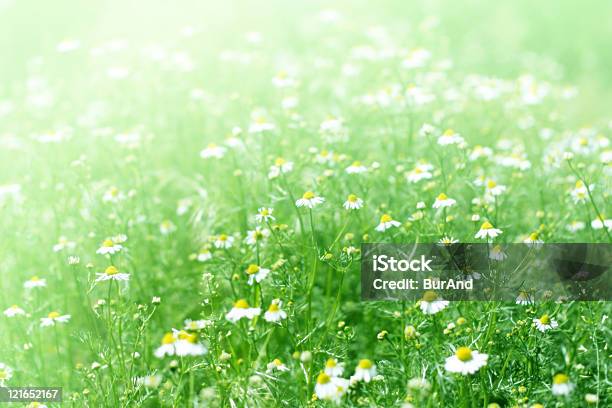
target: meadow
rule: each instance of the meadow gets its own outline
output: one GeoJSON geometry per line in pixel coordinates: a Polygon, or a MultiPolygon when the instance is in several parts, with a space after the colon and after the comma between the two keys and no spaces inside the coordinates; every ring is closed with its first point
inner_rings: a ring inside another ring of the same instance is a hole
{"type": "Polygon", "coordinates": [[[63,387],[63,403],[31,402],[20,406],[111,407],[604,407],[612,405],[610,370],[611,302],[581,302],[551,296],[535,303],[517,293],[517,302],[446,302],[430,291],[419,302],[360,300],[360,252],[362,243],[572,243],[612,243],[612,145],[611,27],[606,20],[612,5],[602,0],[583,5],[569,1],[353,2],[161,2],[32,2],[0,1],[0,212],[0,386],[63,387]]]}

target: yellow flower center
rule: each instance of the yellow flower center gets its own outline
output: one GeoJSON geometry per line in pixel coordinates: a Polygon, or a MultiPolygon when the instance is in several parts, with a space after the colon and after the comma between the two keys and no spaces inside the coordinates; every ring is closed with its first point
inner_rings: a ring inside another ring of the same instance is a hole
{"type": "Polygon", "coordinates": [[[579,143],[581,146],[585,146],[588,145],[588,139],[584,138],[580,138],[582,139],[579,139],[579,143]]]}
{"type": "Polygon", "coordinates": [[[495,186],[496,188],[497,183],[493,180],[489,180],[487,183],[487,187],[490,189],[494,188],[495,186]]]}
{"type": "Polygon", "coordinates": [[[4,380],[8,379],[8,373],[4,370],[0,370],[0,380],[4,380]]]}
{"type": "Polygon", "coordinates": [[[578,180],[577,182],[576,180],[575,187],[578,188],[582,188],[584,187],[584,183],[580,180],[578,180]]]}
{"type": "Polygon", "coordinates": [[[307,191],[303,194],[302,198],[308,200],[312,199],[316,196],[315,195],[312,191],[307,191]]]}
{"type": "Polygon", "coordinates": [[[249,308],[249,306],[248,302],[244,299],[241,299],[236,302],[235,301],[234,307],[236,308],[245,309],[249,308]]]}
{"type": "Polygon", "coordinates": [[[437,296],[436,292],[432,291],[426,291],[423,295],[423,296],[422,300],[428,302],[432,302],[436,300],[437,300],[438,296],[437,296]]]}
{"type": "Polygon", "coordinates": [[[359,161],[354,161],[352,164],[353,167],[359,167],[361,166],[361,162],[359,161]]]}
{"type": "Polygon", "coordinates": [[[191,343],[196,343],[197,337],[195,334],[192,334],[185,331],[180,331],[178,335],[178,339],[182,340],[186,340],[191,343]]]}
{"type": "Polygon", "coordinates": [[[30,281],[35,282],[40,281],[40,278],[37,276],[33,276],[30,280],[30,281]]]}
{"type": "Polygon", "coordinates": [[[383,214],[381,217],[380,221],[381,223],[385,223],[389,222],[393,220],[391,216],[387,214],[383,214]]]}
{"type": "Polygon", "coordinates": [[[56,318],[60,317],[60,313],[55,311],[53,311],[48,314],[48,318],[52,319],[56,319],[56,318]]]}
{"type": "Polygon", "coordinates": [[[472,360],[472,354],[471,350],[467,347],[459,347],[456,351],[456,355],[459,360],[465,362],[472,360]]]}
{"type": "Polygon", "coordinates": [[[269,210],[266,208],[265,208],[260,211],[260,215],[264,216],[268,216],[269,214],[269,210]]]}
{"type": "Polygon", "coordinates": [[[489,222],[487,221],[483,223],[481,227],[482,230],[486,230],[493,229],[493,225],[489,222]]]}
{"type": "Polygon", "coordinates": [[[326,368],[335,368],[337,365],[336,359],[330,358],[326,361],[325,367],[326,365],[326,368]]]}
{"type": "Polygon", "coordinates": [[[320,384],[325,384],[329,383],[331,379],[330,376],[329,376],[323,372],[322,372],[318,375],[317,379],[317,383],[320,384]]]}
{"type": "Polygon", "coordinates": [[[277,358],[273,360],[273,364],[278,367],[282,365],[282,361],[279,359],[277,358]]]}
{"type": "Polygon", "coordinates": [[[103,241],[102,246],[105,247],[113,247],[114,245],[113,241],[109,239],[107,239],[103,241]]]}
{"type": "Polygon", "coordinates": [[[219,234],[218,240],[222,241],[226,241],[228,237],[227,236],[226,234],[221,234],[220,236],[219,234]]]}
{"type": "Polygon", "coordinates": [[[448,198],[446,194],[442,193],[437,196],[437,200],[444,201],[442,200],[447,200],[448,198]]]}
{"type": "Polygon", "coordinates": [[[420,174],[424,171],[419,167],[417,167],[414,169],[414,173],[419,174],[420,174]]]}
{"type": "Polygon", "coordinates": [[[542,324],[547,325],[551,322],[549,315],[545,314],[541,316],[540,319],[539,319],[542,324]]]}
{"type": "Polygon", "coordinates": [[[569,382],[569,377],[566,375],[562,373],[558,373],[560,374],[556,374],[553,378],[553,383],[556,384],[564,384],[569,382]]]}
{"type": "Polygon", "coordinates": [[[530,240],[534,241],[538,239],[538,233],[536,232],[534,232],[530,234],[529,237],[530,240]]]}
{"type": "Polygon", "coordinates": [[[105,274],[108,275],[115,275],[119,273],[119,271],[116,267],[111,265],[105,269],[105,274]]]}
{"type": "Polygon", "coordinates": [[[168,332],[169,333],[165,333],[162,339],[161,343],[164,344],[171,344],[175,342],[175,339],[172,333],[168,332]]]}
{"type": "Polygon", "coordinates": [[[260,269],[260,267],[259,266],[254,264],[250,264],[245,272],[250,275],[257,273],[260,269]]]}
{"type": "Polygon", "coordinates": [[[362,369],[370,369],[373,365],[372,361],[368,359],[361,359],[358,364],[358,367],[362,369]]]}
{"type": "Polygon", "coordinates": [[[275,160],[275,165],[277,166],[281,166],[286,163],[286,160],[280,157],[275,160]]]}
{"type": "Polygon", "coordinates": [[[269,312],[278,312],[280,309],[277,303],[271,303],[268,309],[269,312]]]}
{"type": "Polygon", "coordinates": [[[443,134],[443,136],[448,137],[453,136],[455,134],[454,130],[450,129],[447,129],[443,134]]]}
{"type": "Polygon", "coordinates": [[[352,202],[350,203],[354,203],[357,202],[358,198],[355,194],[351,194],[349,195],[348,196],[347,201],[352,202]]]}

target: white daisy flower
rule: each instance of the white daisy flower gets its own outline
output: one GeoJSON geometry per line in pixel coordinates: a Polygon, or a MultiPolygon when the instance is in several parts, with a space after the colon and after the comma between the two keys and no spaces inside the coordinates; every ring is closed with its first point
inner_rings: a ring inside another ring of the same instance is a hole
{"type": "Polygon", "coordinates": [[[268,177],[270,179],[276,178],[282,174],[290,173],[293,169],[293,162],[287,161],[283,158],[280,157],[275,160],[274,165],[271,166],[269,170],[268,177]]]}
{"type": "Polygon", "coordinates": [[[516,304],[525,305],[530,305],[534,304],[534,300],[533,298],[527,291],[521,290],[518,295],[515,301],[516,304]]]}
{"type": "Polygon", "coordinates": [[[507,254],[503,251],[503,248],[499,245],[495,245],[490,249],[489,254],[489,258],[493,260],[499,261],[503,261],[507,258],[507,254]]]}
{"type": "Polygon", "coordinates": [[[533,247],[539,248],[544,242],[543,240],[539,238],[539,233],[537,232],[532,232],[528,237],[523,240],[523,243],[527,244],[528,246],[533,247]]]}
{"type": "Polygon", "coordinates": [[[446,371],[454,373],[459,373],[463,375],[473,374],[481,368],[487,365],[488,355],[477,351],[473,351],[466,347],[459,347],[453,356],[447,358],[445,364],[446,371]]]}
{"type": "Polygon", "coordinates": [[[212,325],[213,323],[212,321],[208,320],[202,320],[204,319],[197,320],[185,319],[184,324],[185,330],[194,331],[202,330],[212,325]]]}
{"type": "Polygon", "coordinates": [[[492,224],[488,221],[485,221],[481,226],[479,231],[476,233],[475,238],[480,239],[494,238],[503,233],[503,231],[499,229],[494,228],[492,224]]]}
{"type": "Polygon", "coordinates": [[[127,273],[120,273],[118,269],[112,265],[105,269],[104,273],[97,273],[98,279],[97,277],[96,282],[111,280],[122,281],[128,281],[131,276],[127,273]]]}
{"type": "Polygon", "coordinates": [[[16,305],[12,305],[3,312],[5,316],[9,317],[10,318],[12,317],[25,315],[25,311],[16,305]]]}
{"type": "Polygon", "coordinates": [[[476,145],[472,150],[469,155],[468,157],[470,161],[474,161],[480,159],[478,158],[486,157],[490,157],[494,154],[491,148],[478,145],[476,145]]]}
{"type": "Polygon", "coordinates": [[[437,209],[439,208],[450,207],[456,204],[456,200],[449,198],[446,194],[442,193],[437,196],[432,208],[437,209]]]}
{"type": "Polygon", "coordinates": [[[57,323],[66,323],[70,320],[71,316],[72,315],[60,315],[60,313],[55,311],[53,311],[48,314],[48,316],[40,319],[40,323],[41,327],[53,326],[57,323]]]}
{"type": "Polygon", "coordinates": [[[228,249],[232,247],[234,242],[234,238],[233,236],[229,236],[225,234],[220,234],[215,238],[214,245],[216,248],[223,249],[228,249]]]}
{"type": "Polygon", "coordinates": [[[245,242],[250,245],[255,245],[260,241],[264,240],[270,236],[270,230],[266,228],[262,228],[258,226],[253,230],[249,230],[247,233],[247,237],[245,238],[245,242]]]}
{"type": "Polygon", "coordinates": [[[438,243],[438,244],[446,246],[448,246],[459,242],[460,241],[452,237],[446,236],[445,236],[439,240],[438,243]]]}
{"type": "Polygon", "coordinates": [[[245,271],[248,276],[248,285],[252,286],[255,282],[259,283],[264,280],[267,275],[269,274],[270,270],[265,268],[261,268],[260,266],[254,264],[250,264],[245,271]]]}
{"type": "Polygon", "coordinates": [[[161,235],[167,235],[175,231],[176,227],[171,221],[166,219],[162,221],[159,227],[161,235]]]}
{"type": "Polygon", "coordinates": [[[290,371],[288,367],[282,363],[283,362],[279,359],[277,358],[267,364],[267,368],[266,372],[268,373],[272,373],[276,371],[285,372],[290,371]]]}
{"type": "Polygon", "coordinates": [[[400,222],[393,220],[393,218],[388,214],[383,214],[380,219],[380,224],[376,227],[376,231],[383,232],[393,227],[398,227],[402,224],[400,222]]]}
{"type": "Polygon", "coordinates": [[[226,319],[231,322],[234,323],[243,318],[251,320],[255,317],[261,314],[261,308],[251,308],[248,303],[245,299],[241,299],[236,302],[231,310],[226,315],[226,319]]]}
{"type": "Polygon", "coordinates": [[[558,396],[563,396],[568,395],[571,393],[575,386],[572,382],[571,384],[569,377],[565,374],[559,373],[553,377],[553,383],[551,389],[553,395],[558,396]]]}
{"type": "Polygon", "coordinates": [[[363,165],[360,161],[355,161],[349,166],[345,169],[346,173],[349,174],[357,174],[364,173],[368,171],[367,167],[363,165]]]}
{"type": "Polygon", "coordinates": [[[317,196],[314,192],[310,191],[306,191],[301,198],[296,201],[296,207],[304,207],[312,208],[324,202],[325,200],[323,197],[317,196]]]}
{"type": "Polygon", "coordinates": [[[343,207],[347,210],[357,210],[363,207],[363,200],[354,194],[349,194],[346,201],[344,202],[343,207]]]}
{"type": "Polygon", "coordinates": [[[259,207],[258,212],[255,216],[256,221],[261,222],[265,222],[274,221],[275,217],[272,215],[274,210],[273,208],[265,207],[259,207]]]}
{"type": "Polygon", "coordinates": [[[430,171],[433,167],[429,165],[418,165],[411,171],[405,174],[408,181],[412,183],[416,183],[422,180],[426,179],[430,179],[434,176],[430,171]]]}
{"type": "Polygon", "coordinates": [[[103,241],[101,246],[100,247],[96,252],[98,254],[106,255],[107,254],[114,254],[120,252],[123,247],[121,244],[114,242],[112,239],[108,238],[103,241]]]}
{"type": "Polygon", "coordinates": [[[604,216],[600,216],[591,222],[591,228],[598,230],[601,229],[605,227],[609,230],[612,230],[612,219],[604,219],[604,216]]]}
{"type": "Polygon", "coordinates": [[[162,345],[155,350],[154,355],[158,358],[162,358],[166,356],[173,356],[175,355],[180,357],[191,356],[199,356],[208,353],[206,347],[197,341],[197,335],[183,330],[176,330],[174,328],[172,333],[166,333],[162,339],[162,345]]]}
{"type": "Polygon", "coordinates": [[[412,50],[403,58],[402,62],[402,66],[405,68],[410,69],[423,67],[426,63],[431,57],[431,52],[425,49],[418,48],[412,50]]]}
{"type": "Polygon", "coordinates": [[[542,332],[546,332],[547,330],[554,329],[558,327],[558,323],[547,314],[543,314],[540,318],[535,318],[534,317],[533,322],[537,329],[538,330],[542,332]]]}
{"type": "Polygon", "coordinates": [[[284,88],[293,87],[296,85],[297,81],[293,78],[289,76],[287,72],[283,70],[281,70],[276,74],[272,80],[273,85],[278,88],[284,88]]]}
{"type": "Polygon", "coordinates": [[[323,371],[318,376],[314,391],[318,399],[325,401],[330,401],[338,403],[349,387],[349,381],[345,379],[336,377],[331,377],[323,371]]]}
{"type": "Polygon", "coordinates": [[[339,377],[343,374],[344,370],[344,366],[343,363],[339,363],[336,359],[332,358],[329,358],[326,362],[324,371],[328,376],[333,377],[339,377]]]}
{"type": "Polygon", "coordinates": [[[458,144],[463,144],[464,140],[462,136],[451,129],[448,129],[444,131],[444,132],[438,139],[438,144],[443,146],[447,145],[458,144]]]}
{"type": "Polygon", "coordinates": [[[24,288],[29,289],[39,287],[46,287],[46,279],[42,279],[37,276],[33,276],[32,278],[24,283],[24,288]]]}
{"type": "Polygon", "coordinates": [[[212,259],[212,254],[210,250],[208,248],[204,247],[198,252],[197,257],[196,259],[200,262],[205,262],[208,260],[212,259]]]}
{"type": "Polygon", "coordinates": [[[494,197],[498,196],[502,194],[506,191],[506,186],[497,184],[494,180],[490,179],[488,180],[487,180],[485,184],[486,190],[485,189],[486,194],[490,195],[494,197]]]}
{"type": "Polygon", "coordinates": [[[373,377],[375,377],[377,373],[376,366],[371,360],[367,359],[361,359],[355,369],[355,373],[350,378],[350,383],[354,384],[360,381],[363,381],[367,383],[371,381],[373,377]]]}
{"type": "Polygon", "coordinates": [[[252,123],[249,126],[249,133],[256,133],[254,134],[270,131],[275,129],[275,125],[267,120],[263,115],[255,114],[257,115],[253,115],[252,123]]]}
{"type": "Polygon", "coordinates": [[[219,146],[213,143],[212,143],[207,146],[207,147],[200,151],[200,157],[205,159],[212,158],[220,159],[223,158],[227,150],[225,147],[219,146]]]}
{"type": "Polygon", "coordinates": [[[163,379],[163,376],[158,374],[152,374],[154,375],[149,375],[141,377],[136,378],[136,383],[145,387],[146,388],[154,389],[158,387],[161,383],[163,379]]]}
{"type": "Polygon", "coordinates": [[[4,363],[0,362],[0,386],[4,387],[6,382],[10,380],[11,379],[13,375],[13,371],[11,367],[10,367],[4,363]]]}
{"type": "MultiPolygon", "coordinates": [[[[570,194],[575,204],[576,203],[585,203],[588,198],[588,192],[587,188],[584,183],[580,180],[578,180],[575,185],[575,188],[570,191],[570,194]]],[[[592,192],[595,186],[596,185],[589,185],[589,188],[592,192]]]]}
{"type": "Polygon", "coordinates": [[[279,322],[279,321],[287,318],[287,313],[280,308],[281,302],[277,299],[273,300],[268,309],[264,314],[264,318],[267,322],[274,323],[279,322]]]}
{"type": "Polygon", "coordinates": [[[423,298],[419,301],[419,305],[421,309],[424,314],[434,314],[439,312],[444,309],[449,305],[449,301],[443,299],[438,296],[436,292],[432,291],[427,291],[423,294],[423,298]]]}
{"type": "Polygon", "coordinates": [[[586,226],[585,222],[579,221],[574,221],[576,220],[572,221],[567,225],[566,226],[566,230],[573,233],[583,230],[586,226]]]}
{"type": "Polygon", "coordinates": [[[69,241],[66,237],[62,236],[58,239],[58,243],[54,245],[52,249],[53,249],[54,252],[58,252],[63,250],[66,249],[73,249],[76,247],[76,243],[72,241],[69,241]]]}
{"type": "Polygon", "coordinates": [[[113,186],[112,186],[105,192],[102,198],[103,202],[106,202],[117,203],[125,199],[126,197],[124,193],[120,191],[117,187],[113,186]]]}

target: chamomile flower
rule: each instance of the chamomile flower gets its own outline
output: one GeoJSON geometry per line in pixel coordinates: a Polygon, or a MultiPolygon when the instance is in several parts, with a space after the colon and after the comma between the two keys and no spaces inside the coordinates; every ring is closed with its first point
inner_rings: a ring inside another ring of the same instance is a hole
{"type": "Polygon", "coordinates": [[[277,358],[267,364],[267,368],[266,372],[268,373],[272,373],[276,371],[284,372],[289,371],[289,369],[285,364],[284,365],[280,359],[277,358]]]}
{"type": "Polygon", "coordinates": [[[490,157],[494,154],[491,148],[478,145],[476,145],[472,150],[468,156],[470,161],[474,161],[480,159],[478,158],[486,157],[490,157]]]}
{"type": "Polygon", "coordinates": [[[417,165],[414,169],[407,173],[406,172],[406,177],[408,181],[412,183],[416,183],[422,180],[427,179],[432,179],[433,175],[430,170],[432,170],[432,165],[422,164],[421,165],[417,165]]]}
{"type": "Polygon", "coordinates": [[[16,305],[12,305],[3,312],[5,316],[9,317],[10,318],[12,317],[25,315],[25,311],[23,309],[16,305]]]}
{"type": "Polygon", "coordinates": [[[445,236],[439,240],[438,243],[439,244],[444,246],[448,246],[459,242],[460,241],[452,237],[446,236],[445,236]]]}
{"type": "Polygon", "coordinates": [[[40,287],[45,287],[47,286],[46,281],[46,279],[42,279],[37,276],[34,276],[23,284],[24,288],[29,289],[40,287]]]}
{"type": "Polygon", "coordinates": [[[10,367],[4,363],[0,362],[0,386],[4,387],[6,383],[7,382],[11,379],[13,375],[13,371],[11,367],[10,367]]]}
{"type": "Polygon", "coordinates": [[[474,351],[467,347],[459,347],[455,352],[455,354],[447,358],[445,364],[445,370],[454,373],[459,373],[463,375],[473,374],[481,368],[487,365],[488,355],[474,350],[474,351]]]}
{"type": "Polygon", "coordinates": [[[261,222],[265,222],[274,221],[275,217],[273,215],[274,208],[264,207],[259,207],[258,212],[255,216],[256,221],[261,222]]]}
{"type": "Polygon", "coordinates": [[[166,219],[161,222],[159,227],[161,235],[168,235],[175,231],[176,230],[176,226],[170,220],[166,219]]]}
{"type": "Polygon", "coordinates": [[[535,318],[534,317],[533,322],[537,329],[538,330],[542,332],[546,332],[547,330],[554,329],[558,327],[558,323],[547,314],[543,314],[540,318],[535,318]]]}
{"type": "Polygon", "coordinates": [[[261,314],[261,308],[253,308],[249,306],[248,302],[244,299],[240,299],[234,303],[233,308],[226,315],[226,319],[231,322],[235,323],[241,319],[244,318],[251,320],[255,317],[261,314]]]}
{"type": "Polygon", "coordinates": [[[354,161],[351,165],[346,168],[345,170],[347,174],[357,174],[364,173],[368,171],[367,167],[363,165],[360,161],[354,161]]]}
{"type": "Polygon", "coordinates": [[[197,335],[183,330],[173,330],[172,333],[166,333],[162,339],[161,346],[155,350],[154,355],[158,358],[162,358],[166,356],[173,356],[175,355],[180,357],[191,356],[198,356],[206,354],[207,350],[205,346],[198,342],[197,335]]]}
{"type": "Polygon", "coordinates": [[[574,388],[574,384],[570,382],[570,378],[566,374],[558,373],[553,378],[551,390],[553,395],[558,396],[563,396],[568,395],[572,392],[574,388]]]}
{"type": "Polygon", "coordinates": [[[271,131],[275,129],[275,125],[269,121],[263,114],[262,112],[252,114],[252,121],[249,127],[248,132],[253,134],[257,134],[266,132],[271,131]]]}
{"type": "Polygon", "coordinates": [[[76,247],[76,243],[73,241],[68,240],[65,236],[61,236],[58,241],[53,247],[53,252],[57,252],[61,251],[65,249],[73,249],[76,247]]]}
{"type": "MultiPolygon", "coordinates": [[[[588,198],[588,191],[586,185],[579,179],[575,184],[575,188],[570,191],[570,194],[575,204],[580,203],[585,203],[588,198]]],[[[589,185],[589,190],[593,191],[595,185],[589,185]]]]}
{"type": "Polygon", "coordinates": [[[307,207],[311,209],[325,201],[324,197],[317,196],[314,192],[310,191],[306,191],[301,198],[296,201],[296,207],[307,207]]]}
{"type": "Polygon", "coordinates": [[[534,301],[533,297],[526,291],[525,290],[521,290],[518,295],[515,301],[516,304],[525,305],[531,305],[535,302],[534,301]]]}
{"type": "Polygon", "coordinates": [[[393,220],[393,218],[388,214],[383,214],[380,219],[380,221],[377,227],[376,226],[376,231],[383,232],[393,227],[398,227],[402,224],[400,222],[393,220]]]}
{"type": "Polygon", "coordinates": [[[245,238],[245,242],[249,245],[256,245],[258,241],[259,242],[263,240],[264,240],[270,236],[270,230],[266,228],[262,228],[258,226],[253,230],[249,230],[247,233],[247,237],[245,238]]]}
{"type": "Polygon", "coordinates": [[[200,262],[205,262],[208,260],[212,259],[212,254],[210,250],[206,247],[202,247],[204,248],[201,248],[197,255],[196,259],[200,262]]]}
{"type": "Polygon", "coordinates": [[[111,255],[120,252],[123,248],[123,246],[119,243],[114,242],[111,238],[106,238],[102,243],[100,247],[95,253],[104,255],[109,254],[111,255]]]}
{"type": "Polygon", "coordinates": [[[280,157],[275,160],[274,165],[271,166],[269,170],[268,177],[270,179],[276,178],[282,174],[290,173],[293,169],[293,162],[288,161],[280,157]]]}
{"type": "Polygon", "coordinates": [[[494,238],[503,233],[503,231],[499,229],[493,227],[493,226],[489,221],[485,221],[481,226],[479,231],[476,233],[475,238],[480,239],[494,238]]]}
{"type": "Polygon", "coordinates": [[[490,179],[486,181],[485,185],[486,191],[485,189],[486,194],[494,197],[499,196],[505,192],[506,190],[506,186],[498,184],[494,181],[494,180],[490,179]]]}
{"type": "Polygon", "coordinates": [[[489,258],[493,260],[499,261],[503,261],[507,258],[507,254],[506,254],[503,249],[500,245],[496,245],[491,248],[490,249],[489,254],[489,258]]]}
{"type": "Polygon", "coordinates": [[[543,240],[539,238],[539,233],[537,232],[533,232],[523,240],[523,243],[527,244],[528,246],[532,246],[537,248],[541,246],[544,242],[543,240]]]}
{"type": "Polygon", "coordinates": [[[232,247],[235,240],[233,236],[231,236],[224,234],[220,234],[215,238],[214,242],[214,246],[219,249],[228,249],[232,247]]]}
{"type": "Polygon", "coordinates": [[[281,70],[273,77],[272,82],[275,87],[280,88],[294,87],[295,86],[297,81],[293,78],[289,76],[287,72],[283,70],[281,70]]]}
{"type": "Polygon", "coordinates": [[[287,318],[286,312],[281,309],[281,303],[278,299],[274,299],[270,305],[268,309],[264,314],[264,320],[271,323],[275,323],[287,318]]]}
{"type": "Polygon", "coordinates": [[[250,264],[245,271],[248,277],[248,284],[252,286],[255,282],[260,283],[269,274],[270,270],[265,268],[261,268],[261,267],[255,264],[250,264]]]}
{"type": "Polygon", "coordinates": [[[612,230],[612,219],[606,219],[601,215],[590,223],[592,228],[597,230],[602,229],[605,227],[609,230],[612,230]]]}
{"type": "Polygon", "coordinates": [[[207,147],[200,151],[200,157],[205,159],[212,158],[220,159],[223,158],[227,150],[225,147],[219,146],[213,143],[212,143],[207,146],[207,147]]]}
{"type": "Polygon", "coordinates": [[[350,383],[354,384],[360,381],[368,383],[375,377],[377,373],[376,366],[371,360],[367,359],[361,359],[355,369],[355,373],[350,378],[350,383]]]}
{"type": "Polygon", "coordinates": [[[56,311],[52,311],[45,317],[40,319],[40,323],[41,327],[45,327],[57,325],[55,324],[59,323],[66,323],[70,320],[71,316],[72,315],[62,315],[58,312],[56,311]]]}
{"type": "Polygon", "coordinates": [[[419,306],[424,314],[434,314],[439,312],[444,309],[449,305],[449,301],[445,300],[438,296],[437,292],[431,291],[426,291],[423,295],[422,299],[419,302],[419,306]]]}
{"type": "Polygon", "coordinates": [[[443,146],[455,144],[463,144],[464,140],[462,136],[458,133],[451,129],[448,129],[444,131],[444,132],[438,139],[438,144],[443,146]]]}
{"type": "Polygon", "coordinates": [[[136,383],[145,387],[146,388],[154,389],[159,387],[163,379],[163,376],[159,374],[151,374],[153,375],[142,376],[144,377],[139,377],[136,379],[136,383]]]}
{"type": "Polygon", "coordinates": [[[97,273],[98,279],[97,277],[96,282],[111,280],[120,281],[127,281],[130,279],[130,275],[127,273],[120,273],[118,269],[112,265],[107,267],[103,273],[97,273]]]}
{"type": "Polygon", "coordinates": [[[574,233],[583,230],[586,226],[585,222],[573,220],[565,227],[567,231],[574,233]]]}
{"type": "Polygon", "coordinates": [[[103,202],[117,203],[125,199],[126,195],[122,192],[117,188],[117,187],[113,186],[106,190],[102,198],[103,202]]]}
{"type": "Polygon", "coordinates": [[[328,376],[333,377],[339,377],[343,374],[344,370],[344,366],[343,363],[339,363],[335,358],[329,358],[326,362],[324,371],[328,376]]]}
{"type": "Polygon", "coordinates": [[[442,193],[437,196],[432,208],[437,209],[439,208],[450,207],[456,204],[456,200],[449,198],[446,194],[442,193]]]}
{"type": "Polygon", "coordinates": [[[194,331],[202,330],[212,325],[213,323],[212,321],[208,320],[202,320],[204,319],[197,320],[185,319],[184,324],[185,330],[194,331]]]}
{"type": "Polygon", "coordinates": [[[318,399],[325,401],[332,401],[338,403],[349,387],[349,381],[345,379],[337,377],[331,377],[323,371],[317,377],[317,381],[314,390],[318,399]]]}
{"type": "Polygon", "coordinates": [[[363,200],[354,194],[349,194],[346,201],[344,202],[343,207],[347,210],[357,210],[363,207],[363,200]]]}

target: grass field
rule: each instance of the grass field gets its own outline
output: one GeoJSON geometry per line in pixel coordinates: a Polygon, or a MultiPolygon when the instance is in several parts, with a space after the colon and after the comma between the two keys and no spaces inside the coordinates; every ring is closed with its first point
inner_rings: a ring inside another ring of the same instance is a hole
{"type": "Polygon", "coordinates": [[[364,242],[612,242],[611,166],[612,38],[609,2],[540,1],[328,2],[41,2],[0,0],[0,200],[2,233],[0,257],[0,386],[63,386],[63,407],[264,407],[277,406],[452,407],[604,407],[612,405],[610,370],[610,302],[549,301],[526,305],[500,302],[361,302],[360,297],[360,244],[364,242]],[[485,240],[476,236],[499,229],[485,240]]]}

